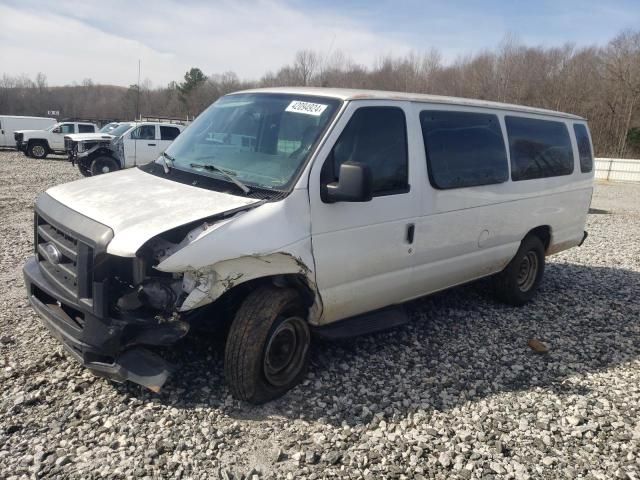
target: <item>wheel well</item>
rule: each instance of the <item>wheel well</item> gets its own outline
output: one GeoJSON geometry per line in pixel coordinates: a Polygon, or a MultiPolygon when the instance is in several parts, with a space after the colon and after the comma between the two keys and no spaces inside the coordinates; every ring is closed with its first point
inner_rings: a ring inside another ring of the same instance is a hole
{"type": "Polygon", "coordinates": [[[46,139],[29,139],[28,142],[28,147],[32,145],[33,144],[41,144],[48,150],[50,150],[48,142],[46,139]]]}
{"type": "Polygon", "coordinates": [[[551,228],[547,224],[543,226],[539,226],[529,231],[525,237],[532,235],[537,236],[542,242],[544,246],[545,252],[547,251],[550,245],[551,239],[551,228]]]}
{"type": "Polygon", "coordinates": [[[311,307],[315,300],[315,294],[309,285],[307,279],[301,274],[283,274],[262,277],[247,281],[239,284],[229,289],[212,303],[202,307],[191,313],[194,314],[205,322],[211,318],[215,318],[220,321],[219,325],[226,332],[229,326],[242,302],[247,296],[251,292],[260,287],[266,285],[275,285],[279,287],[285,287],[294,288],[300,295],[304,303],[304,307],[311,307]]]}

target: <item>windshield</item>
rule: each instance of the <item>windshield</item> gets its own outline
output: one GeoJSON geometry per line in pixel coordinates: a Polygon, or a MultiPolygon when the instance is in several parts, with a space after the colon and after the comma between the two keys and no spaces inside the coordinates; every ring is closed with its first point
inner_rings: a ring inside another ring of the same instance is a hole
{"type": "Polygon", "coordinates": [[[46,128],[45,131],[53,131],[53,130],[63,124],[59,123],[55,123],[57,124],[51,125],[51,126],[46,128]]]}
{"type": "Polygon", "coordinates": [[[298,95],[258,93],[223,96],[198,117],[171,145],[166,152],[172,159],[172,166],[180,170],[225,180],[224,174],[210,167],[215,166],[248,186],[279,190],[287,189],[305,163],[316,142],[338,109],[341,101],[335,99],[298,95]]]}
{"type": "Polygon", "coordinates": [[[129,123],[120,123],[112,130],[105,132],[116,137],[119,137],[131,128],[133,125],[129,123]]]}
{"type": "Polygon", "coordinates": [[[118,123],[114,122],[110,123],[109,123],[102,127],[99,131],[99,133],[111,133],[111,131],[115,129],[118,125],[118,123]]]}

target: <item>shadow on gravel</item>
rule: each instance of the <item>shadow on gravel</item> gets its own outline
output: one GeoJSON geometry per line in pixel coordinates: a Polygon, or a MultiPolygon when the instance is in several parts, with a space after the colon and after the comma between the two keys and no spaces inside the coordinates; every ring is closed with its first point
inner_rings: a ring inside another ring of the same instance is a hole
{"type": "Polygon", "coordinates": [[[574,387],[572,377],[598,372],[640,357],[640,303],[637,299],[640,273],[629,270],[554,263],[547,266],[541,291],[532,303],[522,308],[507,307],[492,300],[486,280],[421,299],[407,304],[412,320],[408,325],[391,331],[337,343],[316,343],[306,381],[279,400],[257,407],[231,400],[223,383],[221,339],[213,337],[190,338],[171,354],[181,367],[158,396],[131,384],[116,386],[122,393],[182,409],[223,407],[226,414],[236,418],[259,420],[271,416],[353,425],[367,423],[376,412],[400,418],[417,409],[446,410],[502,392],[519,392],[538,388],[560,395],[582,395],[589,392],[583,387],[574,387]],[[538,338],[550,348],[549,354],[536,354],[526,345],[530,338],[538,338]]]}

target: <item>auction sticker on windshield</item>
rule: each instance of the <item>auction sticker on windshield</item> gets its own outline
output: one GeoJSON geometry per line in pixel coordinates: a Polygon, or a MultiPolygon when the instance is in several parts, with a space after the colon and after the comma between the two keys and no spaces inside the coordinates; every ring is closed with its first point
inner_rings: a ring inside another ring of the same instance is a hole
{"type": "Polygon", "coordinates": [[[320,116],[329,105],[300,101],[292,101],[288,106],[285,111],[290,112],[306,114],[316,116],[320,116]]]}

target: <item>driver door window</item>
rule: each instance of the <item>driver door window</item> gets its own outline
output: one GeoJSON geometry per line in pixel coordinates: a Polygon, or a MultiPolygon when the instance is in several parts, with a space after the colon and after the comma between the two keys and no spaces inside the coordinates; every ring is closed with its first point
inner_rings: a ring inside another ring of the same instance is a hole
{"type": "Polygon", "coordinates": [[[155,140],[155,125],[143,125],[132,131],[131,138],[135,140],[155,140]]]}
{"type": "Polygon", "coordinates": [[[75,133],[75,125],[73,124],[62,124],[60,127],[60,133],[63,134],[71,134],[75,133]]]}
{"type": "Polygon", "coordinates": [[[338,181],[338,175],[341,164],[348,162],[365,164],[369,166],[372,172],[374,196],[379,196],[409,192],[408,172],[407,136],[405,115],[402,109],[394,107],[362,107],[355,112],[336,143],[325,165],[324,177],[327,183],[338,181]]]}

